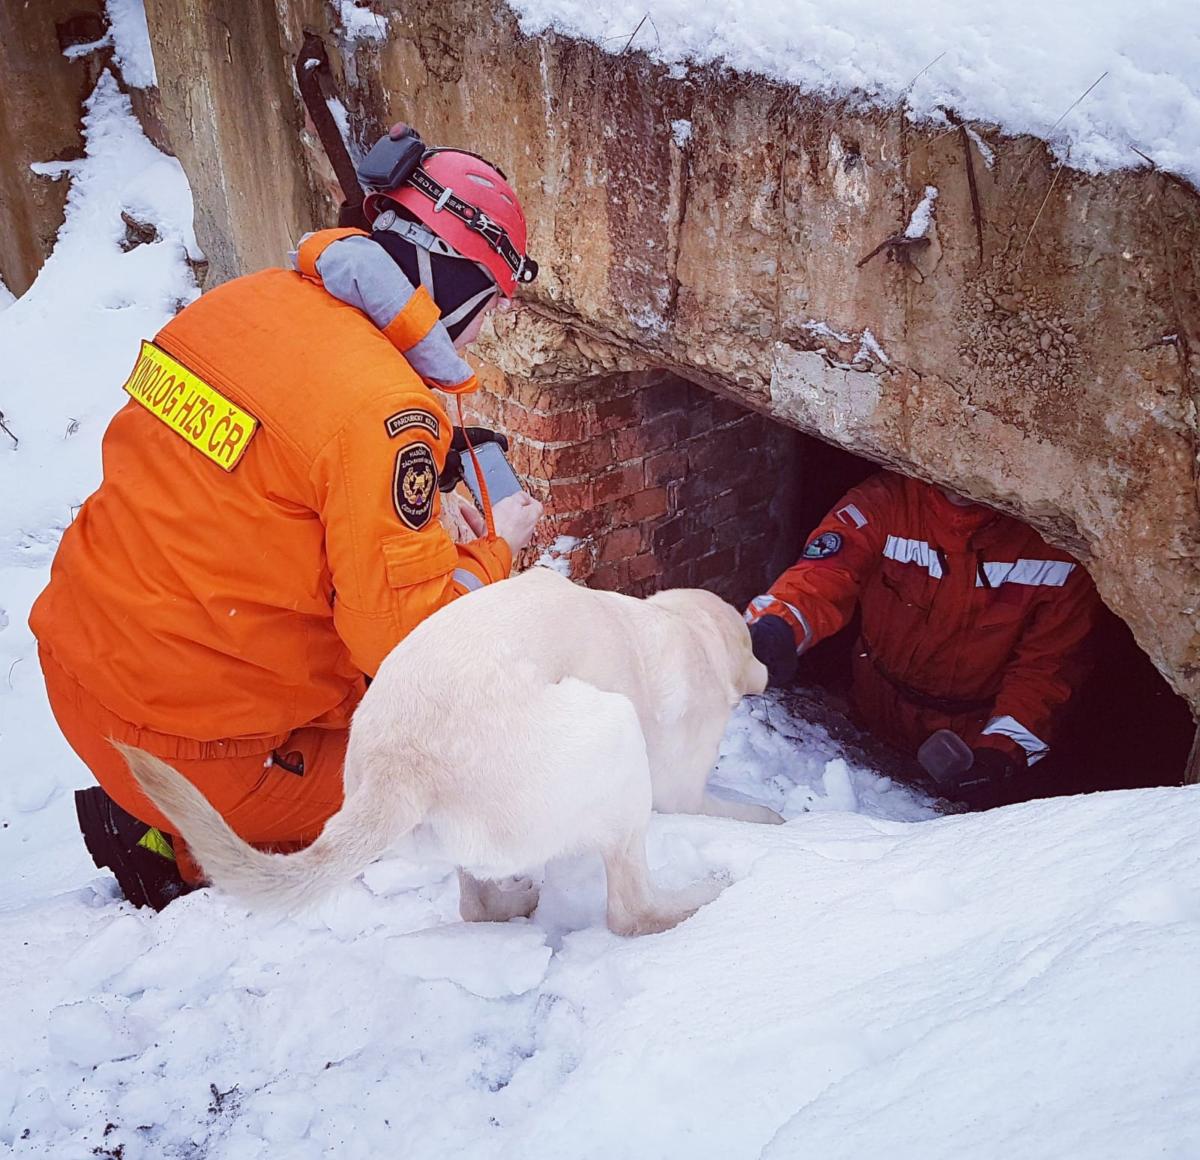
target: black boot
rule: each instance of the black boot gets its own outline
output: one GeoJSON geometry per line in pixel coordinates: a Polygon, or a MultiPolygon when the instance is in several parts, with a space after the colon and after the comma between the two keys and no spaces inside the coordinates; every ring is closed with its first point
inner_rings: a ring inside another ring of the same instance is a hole
{"type": "Polygon", "coordinates": [[[122,809],[99,786],[75,791],[75,802],[78,821],[87,850],[97,867],[111,869],[125,898],[135,906],[162,910],[169,902],[193,889],[183,881],[178,871],[170,837],[140,821],[122,809]]]}

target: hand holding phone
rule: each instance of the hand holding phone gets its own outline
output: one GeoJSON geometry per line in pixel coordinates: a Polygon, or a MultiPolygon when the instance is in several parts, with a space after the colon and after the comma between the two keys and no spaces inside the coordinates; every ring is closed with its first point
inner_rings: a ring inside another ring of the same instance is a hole
{"type": "MultiPolygon", "coordinates": [[[[509,464],[499,443],[494,441],[488,441],[475,446],[475,455],[486,484],[489,498],[493,506],[509,496],[523,491],[522,486],[509,464]]],[[[461,459],[463,478],[478,503],[482,507],[482,495],[475,469],[475,463],[469,452],[462,452],[461,459]]]]}
{"type": "Polygon", "coordinates": [[[493,507],[493,521],[497,535],[507,541],[514,555],[528,546],[537,523],[543,512],[543,505],[525,492],[521,491],[506,497],[493,507]]]}

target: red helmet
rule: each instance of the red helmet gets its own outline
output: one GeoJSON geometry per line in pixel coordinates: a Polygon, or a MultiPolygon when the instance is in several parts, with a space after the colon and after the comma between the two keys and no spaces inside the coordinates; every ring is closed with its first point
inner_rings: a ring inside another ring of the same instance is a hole
{"type": "MultiPolygon", "coordinates": [[[[492,275],[504,297],[512,297],[519,282],[533,281],[538,265],[526,254],[527,232],[525,216],[517,196],[499,169],[471,152],[440,148],[425,150],[411,173],[391,189],[378,186],[364,198],[364,211],[371,222],[388,207],[389,201],[404,207],[415,218],[462,255],[483,265],[492,275]]],[[[383,142],[400,142],[417,136],[405,126],[397,126],[383,142]]]]}

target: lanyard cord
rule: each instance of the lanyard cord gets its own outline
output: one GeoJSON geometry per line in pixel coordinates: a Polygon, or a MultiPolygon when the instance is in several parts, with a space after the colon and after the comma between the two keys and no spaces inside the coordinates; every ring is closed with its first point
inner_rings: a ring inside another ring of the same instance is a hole
{"type": "Polygon", "coordinates": [[[490,537],[496,535],[491,504],[484,475],[469,436],[462,407],[462,395],[455,395],[460,421],[460,425],[475,472],[483,508],[483,512],[487,532],[490,537]]]}

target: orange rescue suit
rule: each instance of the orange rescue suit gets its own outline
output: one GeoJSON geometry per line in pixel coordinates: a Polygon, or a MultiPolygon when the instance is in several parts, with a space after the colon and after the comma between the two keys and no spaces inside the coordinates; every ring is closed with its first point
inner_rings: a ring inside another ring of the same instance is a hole
{"type": "Polygon", "coordinates": [[[780,616],[791,625],[801,652],[847,625],[857,604],[861,606],[861,634],[854,652],[852,696],[858,715],[870,730],[911,754],[935,729],[951,728],[972,746],[994,746],[1032,764],[1048,752],[1055,718],[1081,676],[1081,646],[1092,626],[1099,602],[1089,576],[1069,554],[1048,545],[1028,525],[978,505],[957,506],[936,487],[883,471],[847,493],[811,535],[801,559],[751,604],[747,617],[780,616]]]}
{"type": "Polygon", "coordinates": [[[67,676],[99,708],[90,715],[109,734],[176,757],[268,753],[301,728],[344,730],[370,676],[390,650],[425,617],[473,587],[505,578],[512,567],[509,546],[495,535],[457,547],[439,524],[437,484],[452,436],[450,417],[402,355],[438,323],[438,310],[422,290],[385,330],[323,290],[314,267],[322,247],[346,233],[326,230],[301,247],[301,273],[276,269],[249,275],[207,292],[160,330],[153,343],[259,422],[241,457],[228,472],[133,399],[114,418],[103,440],[104,479],[62,538],[49,585],[34,608],[30,623],[55,674],[67,676]]]}

